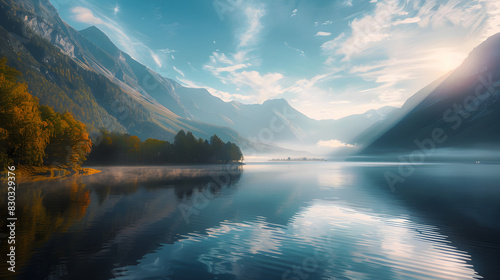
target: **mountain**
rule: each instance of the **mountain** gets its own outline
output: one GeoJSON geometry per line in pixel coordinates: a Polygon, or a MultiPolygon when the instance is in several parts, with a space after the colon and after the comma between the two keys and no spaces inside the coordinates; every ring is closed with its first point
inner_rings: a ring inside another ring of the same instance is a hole
{"type": "Polygon", "coordinates": [[[278,144],[300,150],[307,145],[314,146],[320,141],[337,140],[347,143],[354,143],[355,137],[368,128],[384,119],[394,108],[388,107],[336,120],[314,120],[297,111],[284,99],[269,100],[261,104],[244,104],[237,102],[226,102],[212,95],[205,89],[189,88],[162,76],[134,59],[115,45],[106,34],[93,25],[79,32],[63,21],[48,0],[0,0],[1,26],[0,55],[8,57],[10,64],[24,73],[24,79],[42,104],[53,106],[59,113],[68,110],[93,129],[105,126],[110,131],[124,132],[137,135],[143,139],[152,138],[170,140],[179,129],[191,130],[196,137],[206,138],[215,133],[225,141],[232,141],[260,152],[289,151],[275,146],[278,144]]]}
{"type": "Polygon", "coordinates": [[[416,150],[427,152],[442,148],[447,149],[459,148],[464,149],[498,149],[500,141],[500,96],[500,33],[491,37],[475,48],[457,69],[425,88],[411,99],[403,107],[407,112],[398,120],[363,150],[362,154],[376,154],[404,152],[410,152],[416,150]]]}
{"type": "Polygon", "coordinates": [[[263,142],[274,142],[286,144],[299,144],[314,145],[321,140],[330,140],[334,139],[349,143],[358,135],[369,127],[383,119],[396,108],[392,107],[384,107],[377,110],[371,110],[363,114],[353,115],[336,120],[313,120],[292,107],[285,99],[276,99],[268,100],[261,104],[243,104],[235,101],[226,102],[212,95],[205,89],[198,89],[188,88],[177,85],[175,87],[181,102],[186,110],[190,112],[192,118],[196,120],[203,120],[213,124],[229,127],[237,131],[243,136],[263,142]]]}
{"type": "MultiPolygon", "coordinates": [[[[11,65],[23,73],[23,79],[28,85],[34,95],[39,98],[41,104],[53,106],[59,112],[69,111],[92,129],[104,127],[110,131],[123,132],[137,135],[142,138],[155,138],[169,140],[181,129],[190,130],[198,137],[208,138],[211,134],[218,134],[224,141],[243,142],[247,141],[236,132],[230,129],[184,118],[180,105],[176,107],[175,95],[169,95],[170,91],[161,89],[171,86],[169,82],[156,73],[120,51],[109,41],[102,45],[103,49],[98,46],[60,19],[55,9],[48,0],[0,0],[0,55],[8,58],[11,65]],[[144,88],[149,86],[150,93],[161,95],[163,101],[169,103],[169,107],[178,111],[182,116],[178,115],[156,101],[144,88]]],[[[93,30],[88,30],[86,36],[93,30]]]]}
{"type": "MultiPolygon", "coordinates": [[[[392,107],[382,109],[384,114],[371,112],[361,115],[356,115],[337,121],[333,120],[319,121],[309,118],[292,107],[285,99],[268,100],[261,104],[244,104],[237,102],[225,102],[209,93],[206,89],[185,87],[170,79],[161,76],[136,61],[113,44],[109,37],[96,27],[92,26],[79,32],[99,48],[112,57],[114,62],[107,65],[94,65],[95,70],[108,69],[102,72],[119,83],[124,83],[145,95],[151,97],[159,103],[181,117],[196,121],[209,123],[214,125],[231,128],[243,136],[262,143],[272,143],[315,144],[320,140],[326,140],[335,139],[347,142],[379,120],[381,116],[385,115],[392,107]],[[140,83],[143,78],[148,78],[147,83],[140,83]]],[[[101,56],[97,52],[94,56],[101,56]]]]}

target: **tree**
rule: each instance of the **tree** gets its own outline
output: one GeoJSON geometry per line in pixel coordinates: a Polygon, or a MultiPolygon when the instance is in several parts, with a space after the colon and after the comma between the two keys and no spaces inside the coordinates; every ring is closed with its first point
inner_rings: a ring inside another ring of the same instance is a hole
{"type": "Polygon", "coordinates": [[[109,133],[102,129],[103,136],[103,140],[101,144],[93,148],[89,158],[90,162],[96,164],[156,164],[179,163],[224,163],[243,160],[243,156],[238,146],[230,142],[224,143],[217,135],[213,135],[209,141],[199,138],[197,141],[192,132],[179,131],[174,138],[174,143],[170,144],[169,142],[155,139],[148,139],[143,142],[136,136],[125,134],[109,133]]]}
{"type": "Polygon", "coordinates": [[[71,114],[67,112],[63,114],[56,112],[50,107],[41,105],[40,109],[42,113],[42,118],[46,122],[47,126],[46,130],[49,136],[49,141],[45,151],[45,162],[49,164],[61,164],[76,167],[81,165],[86,159],[91,150],[91,142],[88,133],[84,124],[74,119],[74,118],[71,114]]]}
{"type": "Polygon", "coordinates": [[[225,144],[218,136],[214,134],[210,139],[210,143],[211,157],[210,161],[213,162],[219,162],[223,160],[223,148],[225,144]]]}
{"type": "Polygon", "coordinates": [[[0,139],[2,146],[0,153],[0,162],[9,163],[13,161],[17,164],[38,165],[56,162],[75,167],[80,166],[86,158],[91,149],[91,143],[85,125],[77,120],[69,113],[60,114],[47,106],[39,105],[38,99],[30,94],[26,84],[17,82],[18,71],[6,64],[6,58],[1,58],[0,63],[0,139]]]}
{"type": "Polygon", "coordinates": [[[44,131],[45,124],[42,120],[39,108],[38,99],[32,96],[28,91],[26,84],[17,82],[17,77],[20,73],[13,68],[7,66],[7,60],[3,57],[0,61],[0,128],[3,129],[4,145],[4,157],[14,160],[16,164],[24,164],[41,165],[43,161],[45,147],[48,141],[47,135],[44,131]]]}

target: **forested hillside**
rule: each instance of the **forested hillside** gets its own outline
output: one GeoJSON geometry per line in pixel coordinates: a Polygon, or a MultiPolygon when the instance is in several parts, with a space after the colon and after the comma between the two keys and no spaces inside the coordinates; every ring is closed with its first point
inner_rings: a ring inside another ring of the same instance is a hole
{"type": "MultiPolygon", "coordinates": [[[[60,19],[56,11],[48,1],[22,1],[0,0],[0,55],[9,58],[9,65],[24,73],[22,78],[29,88],[38,89],[31,94],[39,98],[40,104],[53,107],[56,112],[70,111],[74,117],[87,125],[93,137],[102,126],[109,131],[136,135],[142,139],[153,138],[171,141],[180,129],[191,130],[196,136],[205,137],[217,133],[222,139],[239,142],[244,142],[243,138],[230,129],[181,118],[149,97],[138,92],[133,88],[94,69],[99,62],[106,62],[108,66],[114,63],[113,59],[98,47],[60,19]]],[[[103,65],[101,70],[109,74],[103,65]]]]}
{"type": "Polygon", "coordinates": [[[27,84],[16,81],[20,74],[17,70],[7,65],[7,59],[1,58],[0,63],[0,162],[3,167],[11,164],[20,165],[18,164],[38,166],[45,164],[62,165],[70,167],[79,167],[86,159],[92,145],[86,126],[81,122],[77,120],[69,113],[58,113],[48,106],[40,105],[38,99],[29,93],[27,84]]]}

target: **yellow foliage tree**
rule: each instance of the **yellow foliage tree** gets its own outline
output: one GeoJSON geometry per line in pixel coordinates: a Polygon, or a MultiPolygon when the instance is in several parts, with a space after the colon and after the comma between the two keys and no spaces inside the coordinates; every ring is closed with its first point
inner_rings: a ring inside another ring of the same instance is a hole
{"type": "Polygon", "coordinates": [[[17,82],[18,71],[8,66],[5,57],[0,60],[0,128],[3,129],[2,135],[4,148],[2,157],[5,157],[17,164],[23,163],[33,165],[40,165],[43,163],[44,151],[48,138],[44,131],[46,123],[42,121],[41,115],[39,109],[38,99],[32,96],[28,91],[26,84],[17,82]]]}

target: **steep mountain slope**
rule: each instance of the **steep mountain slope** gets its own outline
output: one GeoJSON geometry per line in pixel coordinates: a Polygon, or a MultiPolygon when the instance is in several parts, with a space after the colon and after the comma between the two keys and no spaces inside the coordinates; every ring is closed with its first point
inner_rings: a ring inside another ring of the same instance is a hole
{"type": "MultiPolygon", "coordinates": [[[[105,69],[104,73],[119,83],[123,83],[141,92],[143,96],[149,96],[165,107],[178,115],[195,121],[204,122],[233,129],[243,136],[262,142],[271,143],[315,144],[320,140],[326,140],[335,139],[347,142],[378,121],[389,112],[391,108],[382,109],[383,114],[373,112],[360,115],[355,115],[339,120],[317,121],[309,118],[292,107],[283,99],[266,101],[262,104],[244,104],[237,102],[225,102],[219,98],[212,95],[205,89],[191,88],[185,87],[174,81],[159,75],[136,61],[127,54],[123,52],[100,30],[95,25],[80,31],[81,34],[112,58],[113,62],[106,65],[94,66],[96,70],[105,69]]],[[[94,51],[94,56],[104,56],[100,52],[94,51]]]]}
{"type": "Polygon", "coordinates": [[[336,120],[313,120],[292,108],[285,99],[269,100],[261,104],[243,104],[236,102],[225,102],[203,89],[187,88],[174,81],[164,77],[138,62],[122,51],[98,28],[92,26],[78,32],[60,19],[57,12],[48,0],[0,0],[2,7],[2,21],[7,39],[1,42],[3,55],[7,56],[16,68],[24,67],[25,79],[32,88],[38,88],[33,94],[39,97],[42,103],[52,105],[59,111],[69,110],[93,128],[102,127],[138,135],[142,138],[151,137],[170,140],[175,132],[181,129],[190,130],[198,137],[205,138],[215,133],[225,141],[232,141],[245,145],[260,145],[260,151],[276,149],[273,144],[314,145],[319,141],[336,139],[348,143],[353,143],[356,136],[388,115],[393,108],[385,108],[336,120]],[[39,42],[36,47],[30,46],[34,41],[39,42]],[[40,88],[40,84],[50,84],[40,88]],[[251,139],[250,143],[242,137],[251,139]],[[21,60],[16,60],[18,56],[22,56],[21,60]]]}
{"type": "Polygon", "coordinates": [[[396,109],[386,112],[385,117],[380,119],[380,121],[369,127],[361,133],[355,137],[352,142],[357,143],[361,147],[366,147],[373,143],[373,141],[379,138],[386,132],[393,127],[414,109],[438,87],[451,73],[451,72],[436,80],[420,90],[412,96],[405,102],[401,108],[396,109]]]}
{"type": "Polygon", "coordinates": [[[126,53],[121,51],[101,30],[94,26],[92,26],[78,32],[87,39],[84,43],[87,44],[90,42],[98,47],[96,48],[89,45],[88,49],[94,57],[104,57],[108,56],[108,60],[100,60],[91,64],[92,67],[114,81],[123,86],[132,88],[147,98],[152,102],[156,102],[163,105],[178,116],[185,118],[190,118],[191,116],[188,110],[186,110],[180,101],[175,89],[178,85],[173,81],[162,76],[145,66],[135,60],[126,53]]]}
{"type": "Polygon", "coordinates": [[[404,152],[435,147],[436,148],[477,148],[481,149],[500,148],[500,100],[499,96],[500,84],[500,33],[489,38],[473,50],[460,66],[436,85],[430,85],[431,92],[398,122],[369,145],[362,153],[371,154],[391,152],[404,152]]]}
{"type": "MultiPolygon", "coordinates": [[[[166,108],[146,93],[114,77],[114,73],[106,68],[121,69],[125,73],[133,73],[127,65],[120,65],[108,54],[60,19],[57,13],[48,0],[21,0],[17,1],[0,0],[0,18],[2,38],[0,42],[0,55],[8,57],[11,65],[18,69],[24,74],[24,78],[34,95],[40,98],[41,103],[53,106],[57,110],[61,112],[68,110],[92,128],[104,127],[110,131],[127,132],[145,138],[152,137],[161,139],[172,140],[173,135],[181,129],[190,130],[198,137],[206,138],[215,132],[225,141],[245,141],[237,133],[229,129],[182,118],[166,108]]],[[[133,67],[149,73],[154,77],[160,76],[137,62],[133,67]]],[[[134,80],[123,74],[123,80],[134,80]]]]}

